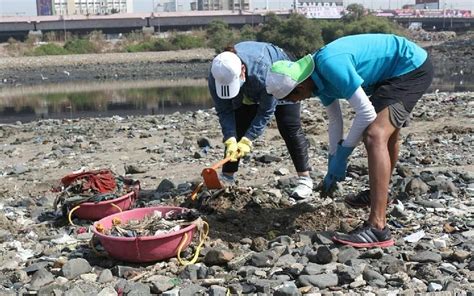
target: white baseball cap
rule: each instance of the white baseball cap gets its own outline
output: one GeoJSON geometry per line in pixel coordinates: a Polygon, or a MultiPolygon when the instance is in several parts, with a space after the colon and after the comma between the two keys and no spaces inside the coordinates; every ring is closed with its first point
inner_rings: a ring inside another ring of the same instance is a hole
{"type": "Polygon", "coordinates": [[[239,92],[240,88],[240,82],[239,78],[241,74],[241,67],[242,63],[239,57],[235,54],[231,52],[227,51],[216,56],[213,60],[211,68],[211,72],[215,80],[216,90],[218,97],[222,99],[231,99],[237,96],[239,92]]]}

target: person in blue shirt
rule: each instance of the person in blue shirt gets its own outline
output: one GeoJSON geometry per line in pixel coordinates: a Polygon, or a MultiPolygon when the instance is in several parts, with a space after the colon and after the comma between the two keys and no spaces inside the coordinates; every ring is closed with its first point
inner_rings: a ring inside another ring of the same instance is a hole
{"type": "Polygon", "coordinates": [[[367,150],[369,171],[369,189],[351,197],[346,197],[345,201],[349,206],[358,207],[371,206],[368,221],[348,234],[337,234],[333,237],[334,241],[356,247],[386,247],[394,244],[390,231],[386,225],[386,212],[390,179],[398,158],[400,129],[406,125],[412,111],[418,101],[431,84],[433,77],[433,68],[426,51],[405,38],[389,34],[363,34],[343,37],[332,42],[315,52],[295,62],[282,61],[274,63],[267,75],[267,92],[280,99],[297,101],[317,95],[327,110],[329,122],[328,126],[329,140],[328,171],[323,181],[323,195],[331,191],[337,182],[345,179],[349,156],[362,139],[367,150]],[[345,139],[343,133],[343,119],[338,99],[346,99],[355,112],[355,118],[345,139]]]}
{"type": "Polygon", "coordinates": [[[289,56],[280,48],[270,43],[247,41],[238,43],[216,56],[213,60],[208,81],[209,90],[214,102],[221,127],[226,156],[232,156],[231,160],[222,167],[221,179],[227,183],[234,183],[234,174],[238,169],[240,159],[250,152],[254,140],[261,136],[274,115],[276,120],[279,131],[284,140],[298,175],[298,183],[290,195],[297,200],[304,200],[312,195],[313,183],[309,173],[310,169],[308,151],[309,144],[300,123],[300,103],[282,100],[278,100],[266,92],[265,87],[266,74],[272,63],[281,60],[290,60],[289,56]]]}

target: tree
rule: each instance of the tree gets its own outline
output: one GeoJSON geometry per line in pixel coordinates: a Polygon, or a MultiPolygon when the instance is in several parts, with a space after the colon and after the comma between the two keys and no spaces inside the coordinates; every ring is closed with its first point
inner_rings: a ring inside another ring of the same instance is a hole
{"type": "Polygon", "coordinates": [[[343,16],[343,20],[348,21],[355,21],[359,20],[364,16],[365,12],[363,5],[354,3],[347,6],[346,11],[347,13],[343,16]]]}
{"type": "Polygon", "coordinates": [[[209,47],[214,48],[218,52],[222,52],[224,48],[234,43],[236,39],[234,36],[234,32],[229,28],[228,24],[227,24],[220,20],[213,20],[208,26],[206,30],[206,35],[209,47]]]}
{"type": "Polygon", "coordinates": [[[321,35],[321,30],[318,24],[315,20],[308,19],[302,15],[298,14],[292,14],[288,19],[282,20],[274,15],[269,15],[261,30],[257,35],[257,40],[269,42],[281,47],[297,58],[313,52],[324,44],[321,35]]]}

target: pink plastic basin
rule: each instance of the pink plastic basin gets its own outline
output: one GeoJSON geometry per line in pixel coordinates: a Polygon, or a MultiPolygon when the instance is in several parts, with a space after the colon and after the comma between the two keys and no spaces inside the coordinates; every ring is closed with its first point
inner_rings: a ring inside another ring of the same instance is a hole
{"type": "Polygon", "coordinates": [[[127,237],[120,237],[104,235],[96,230],[96,225],[101,224],[107,230],[111,228],[113,218],[119,218],[124,225],[130,219],[141,220],[146,216],[150,215],[155,211],[159,211],[164,214],[170,211],[175,210],[182,212],[188,210],[180,207],[162,206],[157,207],[139,208],[108,216],[94,223],[93,232],[99,239],[103,247],[111,257],[128,262],[149,262],[161,260],[177,256],[178,250],[178,246],[184,238],[184,234],[188,234],[182,248],[183,251],[192,241],[193,235],[196,230],[196,225],[191,224],[180,230],[157,236],[127,237]]]}
{"type": "Polygon", "coordinates": [[[117,198],[96,203],[92,202],[86,202],[79,204],[80,207],[73,212],[72,215],[81,219],[90,220],[98,220],[110,215],[120,212],[120,210],[116,207],[119,207],[123,211],[127,210],[132,206],[133,201],[136,197],[136,192],[132,191],[122,196],[117,198]]]}

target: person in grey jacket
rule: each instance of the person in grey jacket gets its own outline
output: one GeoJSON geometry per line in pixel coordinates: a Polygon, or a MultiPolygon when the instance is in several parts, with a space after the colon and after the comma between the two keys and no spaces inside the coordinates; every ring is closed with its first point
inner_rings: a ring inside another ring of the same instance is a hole
{"type": "Polygon", "coordinates": [[[234,175],[238,170],[239,160],[251,151],[253,141],[263,134],[264,130],[275,114],[279,131],[285,142],[298,176],[298,184],[291,194],[294,199],[306,199],[312,194],[313,183],[309,173],[310,169],[308,151],[309,144],[300,123],[300,103],[282,100],[278,100],[266,92],[265,85],[266,74],[272,63],[281,60],[290,60],[289,56],[280,48],[270,43],[247,41],[238,43],[216,56],[213,60],[208,82],[210,93],[213,99],[221,127],[226,157],[231,156],[231,161],[225,164],[222,169],[221,178],[230,183],[234,182],[234,175]]]}

